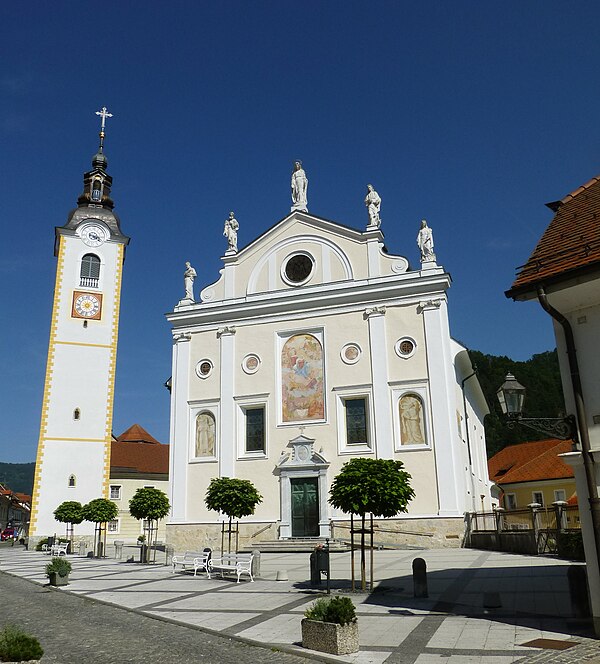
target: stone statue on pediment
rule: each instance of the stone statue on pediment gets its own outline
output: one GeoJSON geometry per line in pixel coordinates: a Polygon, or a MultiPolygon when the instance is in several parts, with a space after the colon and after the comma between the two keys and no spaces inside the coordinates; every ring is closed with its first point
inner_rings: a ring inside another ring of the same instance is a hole
{"type": "Polygon", "coordinates": [[[237,252],[238,249],[237,244],[237,235],[239,227],[239,223],[235,218],[233,210],[231,211],[228,218],[225,220],[224,227],[223,235],[227,238],[228,244],[227,252],[237,252]]]}
{"type": "Polygon", "coordinates": [[[303,170],[301,161],[294,161],[294,169],[291,177],[292,203],[291,211],[297,210],[307,212],[307,198],[308,180],[305,171],[303,170]]]}
{"type": "Polygon", "coordinates": [[[379,228],[381,223],[380,215],[381,199],[377,192],[375,190],[372,184],[368,184],[367,187],[368,188],[367,195],[364,201],[369,215],[369,227],[374,227],[379,228]]]}
{"type": "Polygon", "coordinates": [[[185,264],[186,268],[184,272],[184,279],[185,295],[184,299],[194,301],[193,288],[193,284],[197,274],[195,270],[188,260],[185,264]]]}
{"type": "Polygon", "coordinates": [[[433,253],[434,246],[432,229],[427,224],[427,222],[424,218],[421,222],[421,226],[417,238],[417,243],[421,252],[421,262],[435,262],[436,258],[434,251],[433,253]]]}

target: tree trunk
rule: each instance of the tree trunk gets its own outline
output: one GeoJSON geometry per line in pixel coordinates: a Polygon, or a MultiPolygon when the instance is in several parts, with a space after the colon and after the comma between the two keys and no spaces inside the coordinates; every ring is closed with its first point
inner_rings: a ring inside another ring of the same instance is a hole
{"type": "Polygon", "coordinates": [[[361,516],[361,567],[361,588],[362,592],[366,592],[366,574],[365,551],[365,515],[364,512],[361,516]]]}

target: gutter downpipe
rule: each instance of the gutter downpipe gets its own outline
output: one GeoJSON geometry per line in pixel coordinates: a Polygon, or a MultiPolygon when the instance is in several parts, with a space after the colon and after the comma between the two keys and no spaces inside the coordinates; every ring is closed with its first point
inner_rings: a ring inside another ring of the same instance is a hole
{"type": "MultiPolygon", "coordinates": [[[[596,558],[600,567],[600,502],[596,483],[595,462],[592,456],[580,375],[573,332],[571,325],[567,318],[548,303],[547,295],[543,286],[539,285],[537,289],[538,300],[543,309],[555,320],[560,324],[563,329],[565,338],[571,381],[575,404],[579,435],[582,447],[581,453],[584,467],[593,529],[596,558]]],[[[600,623],[594,625],[596,634],[600,636],[600,623]]],[[[595,621],[599,620],[593,616],[595,621]]]]}

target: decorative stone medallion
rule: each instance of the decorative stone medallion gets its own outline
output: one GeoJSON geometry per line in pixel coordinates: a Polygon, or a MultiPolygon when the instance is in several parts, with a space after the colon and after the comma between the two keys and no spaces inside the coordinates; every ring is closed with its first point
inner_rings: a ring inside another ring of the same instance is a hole
{"type": "Polygon", "coordinates": [[[196,365],[195,370],[196,374],[199,378],[204,379],[208,378],[211,374],[213,370],[214,366],[211,360],[206,358],[199,361],[196,365]]]}
{"type": "Polygon", "coordinates": [[[359,345],[355,343],[349,343],[342,347],[340,354],[342,361],[347,364],[354,364],[358,362],[362,354],[362,351],[359,345]]]}
{"type": "Polygon", "coordinates": [[[248,354],[243,358],[242,363],[242,367],[243,371],[247,374],[253,374],[257,372],[260,366],[261,362],[260,357],[255,354],[248,354]]]}

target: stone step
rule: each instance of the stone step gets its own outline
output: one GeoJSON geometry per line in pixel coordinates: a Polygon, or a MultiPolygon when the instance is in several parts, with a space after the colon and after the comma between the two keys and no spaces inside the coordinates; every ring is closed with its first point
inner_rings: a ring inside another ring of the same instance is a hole
{"type": "MultiPolygon", "coordinates": [[[[323,538],[292,538],[280,540],[262,541],[245,546],[245,550],[251,551],[257,550],[263,553],[275,553],[312,552],[317,546],[321,544],[325,546],[327,541],[323,538]]],[[[349,546],[342,542],[330,540],[328,545],[331,553],[349,551],[349,546]]]]}

